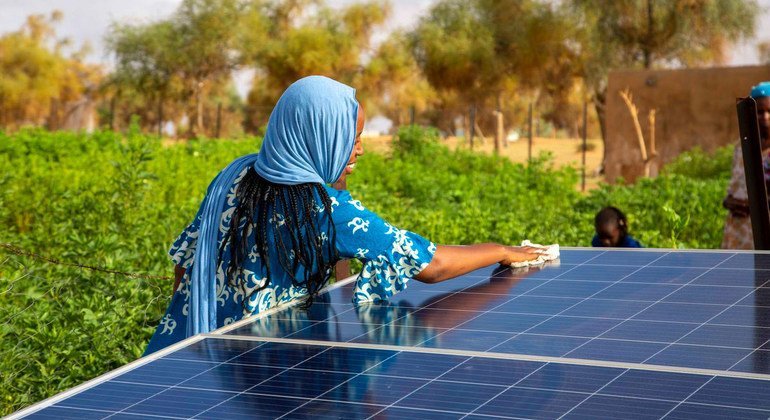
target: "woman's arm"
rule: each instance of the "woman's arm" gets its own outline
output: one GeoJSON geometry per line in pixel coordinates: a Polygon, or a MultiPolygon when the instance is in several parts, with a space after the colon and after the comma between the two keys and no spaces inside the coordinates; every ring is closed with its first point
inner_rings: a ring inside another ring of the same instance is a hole
{"type": "Polygon", "coordinates": [[[430,263],[414,278],[425,283],[436,283],[465,274],[471,271],[496,263],[507,265],[517,262],[537,259],[543,253],[542,249],[527,247],[514,247],[491,243],[457,246],[439,245],[430,263]]]}

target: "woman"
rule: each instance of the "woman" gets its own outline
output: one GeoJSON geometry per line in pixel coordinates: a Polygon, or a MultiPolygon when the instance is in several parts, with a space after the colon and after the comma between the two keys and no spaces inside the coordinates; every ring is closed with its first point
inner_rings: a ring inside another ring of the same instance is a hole
{"type": "MultiPolygon", "coordinates": [[[[732,165],[732,174],[726,197],[723,201],[723,207],[729,211],[726,219],[722,244],[723,249],[753,249],[753,236],[749,211],[748,198],[742,152],[740,143],[735,146],[732,165]]],[[[750,96],[756,100],[757,106],[757,118],[761,140],[762,157],[765,183],[770,187],[770,82],[762,82],[752,88],[750,96]]]]}
{"type": "Polygon", "coordinates": [[[334,264],[341,258],[357,258],[365,262],[355,287],[354,304],[381,301],[404,289],[411,278],[428,283],[439,282],[494,263],[509,265],[514,262],[536,259],[542,251],[535,248],[484,244],[465,246],[437,246],[417,234],[396,228],[366,209],[346,191],[337,191],[327,185],[344,179],[354,170],[357,159],[364,153],[360,138],[366,116],[355,98],[355,89],[324,77],[310,76],[295,82],[283,93],[271,115],[260,153],[241,157],[226,167],[213,181],[194,221],[178,238],[169,252],[175,264],[179,282],[167,312],[144,353],[151,353],[192,335],[204,333],[287,301],[306,297],[308,306],[328,281],[334,264]]]}

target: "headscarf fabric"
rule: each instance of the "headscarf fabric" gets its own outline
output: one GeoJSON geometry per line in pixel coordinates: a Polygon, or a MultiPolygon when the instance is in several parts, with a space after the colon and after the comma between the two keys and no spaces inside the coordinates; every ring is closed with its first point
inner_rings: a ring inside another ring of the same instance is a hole
{"type": "Polygon", "coordinates": [[[358,103],[355,98],[355,89],[323,76],[311,76],[299,80],[290,86],[282,95],[271,114],[262,147],[254,165],[255,170],[265,179],[274,183],[292,185],[309,182],[330,184],[336,181],[342,174],[353,150],[358,110],[358,103]]]}
{"type": "Polygon", "coordinates": [[[358,112],[358,105],[353,88],[322,76],[311,76],[299,80],[290,86],[282,95],[270,116],[265,137],[260,152],[238,158],[221,171],[211,183],[199,211],[200,221],[198,243],[190,276],[190,297],[188,311],[187,336],[206,333],[217,328],[216,267],[218,263],[218,237],[222,211],[234,182],[244,169],[253,167],[260,176],[274,183],[288,185],[304,183],[333,183],[341,176],[353,150],[358,112]]]}
{"type": "Polygon", "coordinates": [[[750,93],[750,97],[755,99],[770,96],[770,82],[766,81],[761,82],[755,86],[753,86],[750,93]]]}

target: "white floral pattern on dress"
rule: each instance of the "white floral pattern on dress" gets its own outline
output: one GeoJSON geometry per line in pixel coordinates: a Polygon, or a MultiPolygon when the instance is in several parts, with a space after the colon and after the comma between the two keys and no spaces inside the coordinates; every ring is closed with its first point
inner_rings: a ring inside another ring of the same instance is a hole
{"type": "MultiPolygon", "coordinates": [[[[359,258],[365,263],[358,276],[354,292],[353,303],[376,302],[385,300],[407,287],[408,281],[428,265],[436,249],[434,244],[414,233],[394,227],[366,208],[346,191],[338,191],[326,186],[330,199],[330,212],[335,229],[335,245],[341,258],[359,258]]],[[[240,274],[246,281],[245,291],[238,287],[234,287],[227,278],[227,269],[231,256],[227,248],[218,262],[216,273],[217,321],[220,327],[287,302],[302,298],[307,294],[305,289],[294,285],[288,273],[284,272],[277,261],[271,261],[271,278],[268,284],[262,265],[262,257],[255,246],[253,233],[250,229],[246,231],[250,251],[240,274]]],[[[200,219],[197,215],[195,220],[182,232],[170,249],[169,254],[174,264],[184,267],[186,271],[163,319],[149,345],[146,354],[167,346],[185,338],[190,295],[190,275],[198,239],[200,219]]],[[[236,203],[236,183],[229,192],[226,206],[223,210],[219,230],[220,244],[229,228],[236,203]]],[[[318,205],[312,212],[318,217],[326,217],[323,206],[318,205]]],[[[318,241],[327,242],[332,236],[323,230],[318,236],[318,241]]],[[[282,214],[269,222],[281,226],[286,222],[282,214]]],[[[237,183],[243,178],[240,174],[237,183]]]]}

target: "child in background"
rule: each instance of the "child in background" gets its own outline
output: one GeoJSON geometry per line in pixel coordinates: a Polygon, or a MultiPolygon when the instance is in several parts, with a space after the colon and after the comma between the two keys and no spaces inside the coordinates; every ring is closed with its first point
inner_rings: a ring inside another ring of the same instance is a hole
{"type": "Polygon", "coordinates": [[[619,209],[611,207],[606,207],[599,211],[595,217],[595,226],[596,234],[592,240],[592,247],[619,247],[642,248],[641,244],[628,234],[628,223],[625,215],[619,209]]]}

